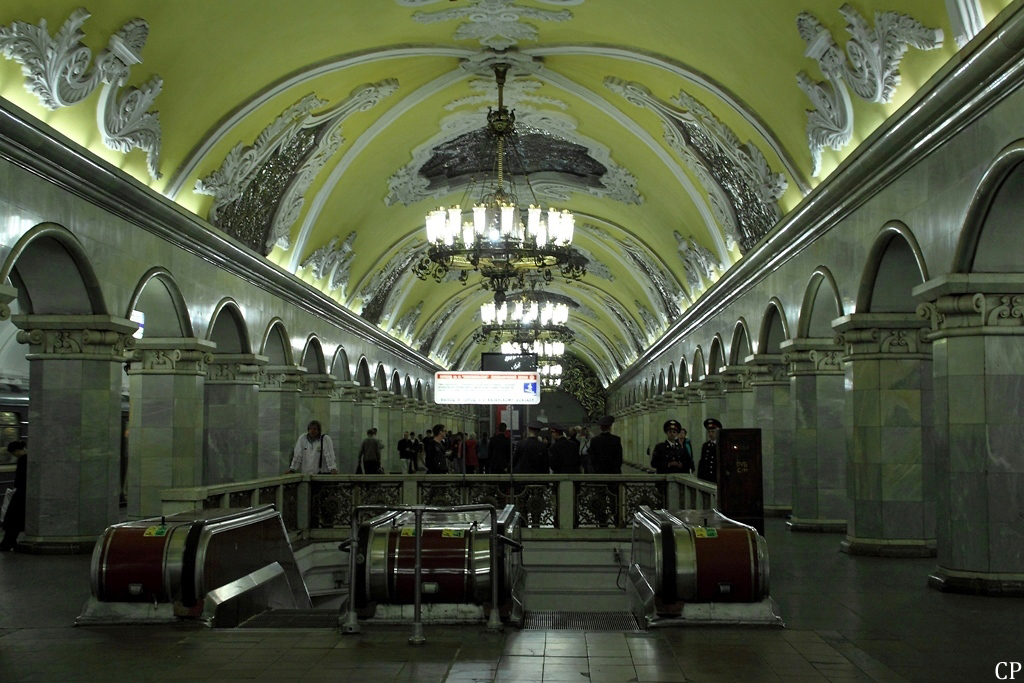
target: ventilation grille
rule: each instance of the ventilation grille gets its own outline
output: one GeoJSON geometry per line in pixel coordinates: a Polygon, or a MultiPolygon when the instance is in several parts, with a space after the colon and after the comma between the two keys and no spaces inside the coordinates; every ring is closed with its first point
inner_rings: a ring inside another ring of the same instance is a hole
{"type": "Polygon", "coordinates": [[[525,616],[523,630],[560,630],[583,631],[620,631],[637,632],[642,630],[633,615],[628,612],[591,612],[569,611],[528,611],[525,616]]]}
{"type": "Polygon", "coordinates": [[[241,624],[236,628],[280,629],[285,628],[308,629],[336,629],[339,624],[339,612],[335,610],[316,610],[279,609],[268,611],[255,616],[241,624]]]}

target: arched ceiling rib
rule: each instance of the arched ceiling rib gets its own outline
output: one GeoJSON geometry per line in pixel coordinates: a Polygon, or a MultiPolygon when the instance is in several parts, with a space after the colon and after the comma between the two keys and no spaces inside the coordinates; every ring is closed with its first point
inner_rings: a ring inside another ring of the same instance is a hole
{"type": "Polygon", "coordinates": [[[735,0],[725,3],[648,0],[626,10],[621,0],[310,0],[290,4],[269,0],[179,0],[161,3],[106,0],[77,24],[91,73],[110,39],[134,16],[144,20],[149,35],[131,44],[140,62],[126,67],[124,84],[90,84],[101,95],[49,111],[25,85],[31,45],[12,36],[36,30],[39,46],[50,40],[55,65],[64,53],[53,37],[79,6],[78,0],[8,0],[0,15],[0,96],[205,219],[214,200],[193,191],[196,182],[218,172],[228,179],[218,200],[258,227],[270,215],[284,234],[266,257],[416,348],[470,362],[480,354],[470,342],[481,303],[491,295],[475,284],[421,282],[406,271],[425,246],[422,224],[427,210],[460,201],[463,189],[454,181],[440,197],[394,194],[395,175],[417,173],[424,156],[484,121],[489,61],[511,61],[510,92],[521,115],[543,134],[584,148],[610,172],[588,187],[552,173],[538,173],[536,186],[578,215],[577,248],[591,263],[588,275],[579,283],[553,282],[549,291],[580,303],[577,344],[570,350],[610,382],[757,239],[731,245],[753,202],[761,217],[786,214],[957,51],[957,44],[1011,3],[1007,0],[868,0],[847,7],[842,0],[735,0]],[[148,151],[97,112],[96,100],[141,95],[151,113],[148,151]],[[880,38],[879,84],[863,80],[847,51],[880,38]],[[330,118],[362,84],[394,84],[372,102],[330,118]],[[808,38],[834,59],[835,69],[806,54],[808,38]],[[850,106],[839,112],[820,111],[829,93],[850,106]],[[849,131],[849,142],[822,134],[819,124],[849,131]],[[816,178],[810,141],[838,148],[823,148],[816,178]],[[163,175],[155,180],[146,163],[163,175]]]}

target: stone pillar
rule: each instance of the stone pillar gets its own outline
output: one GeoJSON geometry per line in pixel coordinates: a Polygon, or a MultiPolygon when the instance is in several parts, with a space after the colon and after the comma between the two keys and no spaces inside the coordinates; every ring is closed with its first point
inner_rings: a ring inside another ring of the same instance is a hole
{"type": "Polygon", "coordinates": [[[914,298],[928,302],[920,305],[917,313],[930,321],[933,358],[934,449],[937,492],[937,569],[929,581],[930,586],[949,591],[1019,596],[1024,594],[1024,474],[1024,426],[1021,419],[1021,404],[1024,393],[1024,274],[948,274],[917,287],[914,298]]]}
{"type": "Polygon", "coordinates": [[[932,392],[931,348],[917,315],[902,313],[863,313],[841,317],[832,324],[845,348],[844,362],[846,390],[847,478],[850,503],[847,536],[840,548],[852,554],[913,557],[935,556],[934,448],[924,449],[924,431],[931,428],[932,392]]]}
{"type": "Polygon", "coordinates": [[[108,525],[119,521],[122,366],[134,343],[135,322],[104,315],[15,315],[11,321],[18,327],[17,342],[29,345],[30,383],[29,422],[33,425],[28,466],[25,547],[34,552],[79,552],[91,550],[95,541],[108,525]]]}
{"type": "Polygon", "coordinates": [[[724,376],[716,373],[717,374],[709,375],[702,381],[702,389],[704,397],[704,419],[712,417],[717,419],[722,422],[724,427],[729,427],[730,425],[724,422],[724,418],[726,411],[726,403],[725,392],[726,384],[724,376]]]}
{"type": "Polygon", "coordinates": [[[205,422],[204,465],[203,483],[209,485],[254,479],[257,475],[258,447],[260,366],[267,364],[267,357],[253,354],[215,354],[206,376],[204,407],[205,422]]]}
{"type": "Polygon", "coordinates": [[[357,461],[358,449],[361,442],[359,435],[355,409],[358,392],[358,383],[351,381],[337,381],[330,401],[331,423],[337,426],[333,437],[339,474],[351,474],[355,472],[357,461]]]}
{"type": "Polygon", "coordinates": [[[300,415],[300,397],[306,368],[296,365],[268,365],[261,368],[258,401],[258,450],[257,477],[261,478],[281,475],[289,468],[296,440],[307,431],[308,420],[303,421],[300,415]]]}
{"type": "Polygon", "coordinates": [[[330,400],[335,388],[336,379],[331,374],[306,374],[303,379],[299,401],[299,421],[304,427],[310,420],[317,420],[321,422],[324,433],[332,433],[335,427],[330,421],[330,400]]]}
{"type": "Polygon", "coordinates": [[[689,431],[691,441],[694,447],[694,455],[695,461],[699,460],[700,447],[707,437],[703,427],[703,422],[706,416],[703,386],[702,381],[692,381],[686,385],[684,391],[689,408],[689,425],[684,425],[689,431]]]}
{"type": "Polygon", "coordinates": [[[762,453],[763,493],[766,514],[784,516],[792,512],[792,486],[794,411],[788,374],[781,354],[756,354],[747,357],[744,362],[750,368],[754,407],[753,426],[761,428],[762,453]]]}
{"type": "Polygon", "coordinates": [[[127,517],[134,519],[160,515],[162,511],[161,490],[168,488],[193,487],[202,485],[203,463],[203,430],[204,380],[216,346],[213,342],[194,338],[144,338],[135,341],[135,348],[128,370],[130,384],[127,486],[127,517]]]}
{"type": "Polygon", "coordinates": [[[382,442],[381,465],[384,472],[390,473],[399,471],[396,464],[397,452],[393,455],[390,437],[392,411],[395,399],[395,395],[388,391],[380,391],[378,395],[378,408],[376,422],[372,425],[378,429],[377,438],[382,442]]]}
{"type": "Polygon", "coordinates": [[[736,366],[730,365],[722,369],[725,393],[723,417],[719,418],[725,428],[753,428],[758,426],[755,421],[755,410],[753,390],[750,369],[745,366],[736,366]]]}
{"type": "Polygon", "coordinates": [[[693,445],[695,436],[694,430],[695,428],[691,425],[690,408],[688,393],[685,388],[680,387],[673,390],[672,395],[672,402],[673,414],[668,416],[678,420],[683,428],[687,430],[687,436],[693,445]]]}
{"type": "Polygon", "coordinates": [[[815,338],[800,338],[786,341],[780,345],[790,378],[795,420],[792,454],[793,460],[793,489],[791,530],[799,531],[845,532],[847,516],[846,465],[846,437],[843,420],[845,406],[843,369],[841,362],[842,348],[833,339],[815,338]]]}
{"type": "Polygon", "coordinates": [[[378,421],[377,417],[378,413],[377,398],[376,400],[377,391],[369,387],[358,387],[354,409],[356,430],[353,444],[354,448],[353,461],[357,462],[360,445],[366,437],[367,430],[376,425],[378,421]]]}

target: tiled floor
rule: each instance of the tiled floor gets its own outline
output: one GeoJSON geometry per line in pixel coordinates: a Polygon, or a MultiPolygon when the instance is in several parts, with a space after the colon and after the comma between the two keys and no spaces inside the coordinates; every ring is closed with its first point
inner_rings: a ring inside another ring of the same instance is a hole
{"type": "Polygon", "coordinates": [[[88,557],[45,557],[0,553],[0,681],[283,680],[361,682],[601,682],[892,681],[990,681],[998,661],[1024,661],[1024,600],[945,595],[925,588],[925,578],[935,561],[852,558],[838,552],[839,535],[791,534],[780,520],[770,520],[767,534],[771,551],[772,592],[787,623],[787,629],[763,630],[732,628],[662,628],[643,633],[627,633],[506,630],[503,634],[490,633],[481,627],[426,627],[427,646],[408,646],[408,627],[366,625],[359,636],[344,636],[332,630],[283,630],[211,631],[189,625],[152,627],[74,628],[72,624],[88,594],[88,557]]]}

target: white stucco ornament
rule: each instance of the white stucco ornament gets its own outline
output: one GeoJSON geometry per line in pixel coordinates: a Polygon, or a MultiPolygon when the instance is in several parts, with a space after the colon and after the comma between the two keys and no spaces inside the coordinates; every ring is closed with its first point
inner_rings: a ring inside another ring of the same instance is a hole
{"type": "MultiPolygon", "coordinates": [[[[430,12],[417,12],[412,15],[413,20],[419,23],[426,24],[457,20],[467,20],[459,25],[454,36],[454,40],[477,40],[482,45],[499,50],[504,50],[523,41],[536,41],[539,33],[534,26],[522,20],[529,19],[540,21],[569,21],[573,15],[567,10],[556,11],[523,6],[511,0],[470,0],[468,5],[430,12]]],[[[580,4],[583,0],[538,0],[546,4],[560,6],[580,4]]],[[[419,6],[433,4],[430,0],[395,0],[402,6],[419,6]]]]}
{"type": "Polygon", "coordinates": [[[109,39],[107,48],[99,53],[91,69],[92,51],[80,41],[86,36],[80,29],[92,13],[80,7],[73,12],[54,36],[50,36],[46,20],[42,18],[36,26],[19,20],[8,26],[0,26],[0,54],[21,64],[27,90],[38,97],[42,106],[51,110],[72,106],[87,98],[97,87],[101,87],[96,119],[103,142],[108,148],[124,153],[136,148],[146,151],[148,172],[153,179],[160,179],[159,162],[161,142],[161,128],[158,113],[148,110],[162,90],[163,80],[156,75],[140,87],[123,88],[130,75],[131,67],[142,62],[141,53],[148,37],[148,23],[138,18],[129,21],[109,39]]]}
{"type": "Polygon", "coordinates": [[[815,109],[808,112],[807,136],[812,158],[812,174],[816,176],[820,173],[821,151],[825,146],[839,151],[852,139],[853,111],[848,89],[870,103],[890,103],[901,80],[899,66],[909,47],[925,50],[933,50],[942,47],[944,35],[942,29],[930,29],[908,15],[892,12],[874,12],[874,28],[870,27],[862,15],[849,4],[844,4],[838,11],[848,21],[846,29],[852,38],[847,42],[845,55],[839,48],[828,29],[810,12],[801,12],[797,17],[797,28],[806,45],[805,55],[817,61],[828,82],[815,82],[803,71],[797,75],[798,85],[810,98],[815,109]]]}

